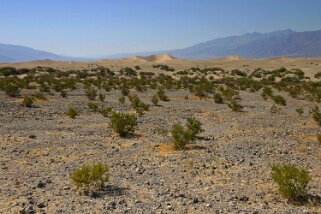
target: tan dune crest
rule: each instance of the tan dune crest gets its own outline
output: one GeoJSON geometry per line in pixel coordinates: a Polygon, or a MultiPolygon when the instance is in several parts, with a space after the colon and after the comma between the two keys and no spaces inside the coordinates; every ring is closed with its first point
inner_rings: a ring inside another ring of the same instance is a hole
{"type": "Polygon", "coordinates": [[[160,63],[173,60],[178,58],[173,57],[172,55],[166,54],[162,54],[160,55],[141,56],[133,56],[126,58],[121,59],[119,60],[132,61],[150,62],[152,63],[160,63]]]}

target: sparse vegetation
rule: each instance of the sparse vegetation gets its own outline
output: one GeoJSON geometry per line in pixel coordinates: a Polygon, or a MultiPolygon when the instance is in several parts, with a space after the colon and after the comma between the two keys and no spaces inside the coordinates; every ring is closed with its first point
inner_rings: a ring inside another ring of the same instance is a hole
{"type": "Polygon", "coordinates": [[[304,169],[298,168],[297,167],[293,165],[283,164],[276,164],[272,166],[272,176],[273,180],[277,183],[279,192],[281,195],[291,201],[297,201],[301,198],[306,195],[307,191],[307,187],[309,182],[311,179],[308,172],[304,169]]]}
{"type": "Polygon", "coordinates": [[[192,141],[192,131],[185,128],[179,123],[177,123],[172,126],[171,135],[172,133],[172,139],[174,146],[175,149],[180,150],[184,149],[187,144],[192,141]]]}
{"type": "Polygon", "coordinates": [[[80,114],[78,112],[75,108],[72,107],[68,109],[66,113],[66,115],[73,119],[80,114]]]}
{"type": "Polygon", "coordinates": [[[86,95],[89,100],[95,100],[97,95],[97,91],[94,87],[90,87],[86,89],[85,92],[86,95]]]}
{"type": "Polygon", "coordinates": [[[157,97],[162,101],[166,101],[164,102],[168,101],[169,101],[169,100],[164,91],[165,90],[159,89],[157,92],[157,97]]]}
{"type": "Polygon", "coordinates": [[[117,113],[118,112],[113,112],[111,118],[109,122],[109,126],[117,133],[120,135],[118,136],[124,137],[128,136],[130,134],[134,133],[135,130],[137,125],[137,121],[135,116],[134,115],[126,114],[121,112],[117,113]]]}
{"type": "Polygon", "coordinates": [[[234,100],[232,101],[229,103],[228,102],[228,107],[232,109],[232,111],[237,112],[241,112],[243,108],[243,106],[236,101],[234,100]]]}
{"type": "Polygon", "coordinates": [[[312,113],[313,119],[319,124],[317,125],[321,126],[321,114],[319,109],[318,106],[314,106],[311,110],[311,115],[312,113]]]}
{"type": "Polygon", "coordinates": [[[87,192],[90,191],[99,189],[105,185],[105,183],[109,181],[109,167],[108,165],[101,162],[94,164],[86,164],[79,168],[74,170],[70,175],[71,180],[74,185],[78,188],[82,189],[87,192]]]}
{"type": "Polygon", "coordinates": [[[22,105],[29,108],[33,107],[33,98],[29,96],[25,96],[22,101],[22,105]]]}
{"type": "Polygon", "coordinates": [[[88,102],[87,104],[88,108],[94,112],[97,112],[99,107],[97,103],[92,102],[88,102]]]}
{"type": "Polygon", "coordinates": [[[297,108],[296,107],[296,111],[301,117],[304,112],[303,108],[301,107],[297,108]]]}

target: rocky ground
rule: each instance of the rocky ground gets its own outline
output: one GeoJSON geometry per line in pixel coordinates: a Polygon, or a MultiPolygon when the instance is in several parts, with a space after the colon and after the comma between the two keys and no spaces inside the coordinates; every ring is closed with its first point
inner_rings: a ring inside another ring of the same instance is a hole
{"type": "MultiPolygon", "coordinates": [[[[138,119],[138,129],[133,137],[124,139],[117,136],[108,126],[108,119],[97,113],[91,112],[87,106],[87,100],[82,90],[75,90],[66,98],[61,98],[58,94],[48,97],[48,101],[35,102],[35,108],[21,107],[19,98],[10,98],[0,93],[0,213],[181,213],[321,213],[320,203],[321,187],[321,146],[315,135],[321,132],[320,128],[308,113],[313,103],[286,97],[288,105],[275,114],[270,114],[271,100],[264,101],[259,93],[241,92],[241,104],[245,106],[244,112],[233,112],[224,104],[217,104],[210,98],[201,100],[184,91],[167,91],[170,102],[160,102],[161,106],[153,107],[138,119]],[[290,204],[278,194],[276,185],[271,178],[271,163],[287,162],[306,168],[310,173],[312,179],[309,185],[309,201],[302,205],[290,204]],[[74,169],[85,163],[93,163],[100,161],[108,163],[110,167],[110,181],[104,190],[94,193],[89,196],[82,195],[72,186],[69,175],[74,169]],[[166,133],[174,122],[184,122],[187,116],[194,116],[202,122],[204,131],[196,142],[184,151],[174,151],[170,146],[171,141],[170,132],[166,133]],[[64,113],[71,106],[78,108],[80,116],[75,119],[68,118],[64,113]],[[301,116],[294,110],[302,105],[305,113],[301,116]],[[190,99],[183,99],[188,94],[190,99]]],[[[106,99],[101,105],[113,107],[117,110],[130,111],[128,100],[122,105],[118,103],[119,91],[106,92],[106,99]]],[[[150,103],[153,91],[137,93],[146,103],[150,103]]]]}

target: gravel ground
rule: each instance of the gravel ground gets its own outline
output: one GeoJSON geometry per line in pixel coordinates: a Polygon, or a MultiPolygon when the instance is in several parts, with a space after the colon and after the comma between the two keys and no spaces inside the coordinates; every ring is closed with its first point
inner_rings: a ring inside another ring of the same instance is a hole
{"type": "MultiPolygon", "coordinates": [[[[91,112],[87,106],[87,99],[81,90],[75,90],[66,98],[62,98],[58,95],[48,96],[49,101],[35,102],[35,108],[28,108],[20,106],[20,99],[8,98],[1,92],[0,97],[0,213],[181,213],[321,213],[320,203],[321,189],[321,145],[315,137],[321,130],[308,113],[312,103],[287,97],[287,107],[282,107],[280,113],[270,114],[271,100],[264,101],[258,93],[241,92],[241,104],[245,106],[244,112],[233,112],[224,104],[217,104],[211,99],[197,99],[185,91],[167,91],[170,102],[160,102],[161,106],[153,107],[138,119],[138,129],[133,137],[124,139],[117,136],[108,126],[108,119],[97,113],[91,112]],[[312,179],[309,185],[309,202],[303,205],[290,204],[278,194],[276,185],[271,178],[271,164],[287,162],[306,168],[310,173],[312,179]],[[110,181],[104,189],[89,196],[81,195],[72,185],[69,178],[70,172],[85,163],[99,162],[100,160],[110,165],[110,181]],[[170,132],[161,135],[158,130],[169,129],[174,122],[184,122],[187,116],[194,116],[202,122],[204,131],[193,145],[184,151],[173,151],[169,146],[171,142],[170,132]],[[80,116],[75,119],[68,118],[64,113],[71,106],[78,108],[80,116]],[[295,110],[299,106],[303,107],[304,113],[301,117],[295,110]],[[183,99],[189,94],[189,100],[183,99]]],[[[111,106],[118,110],[130,111],[128,100],[122,105],[118,103],[119,91],[111,91],[106,94],[106,100],[98,105],[111,106]]],[[[145,102],[150,103],[153,91],[137,93],[145,102]]]]}

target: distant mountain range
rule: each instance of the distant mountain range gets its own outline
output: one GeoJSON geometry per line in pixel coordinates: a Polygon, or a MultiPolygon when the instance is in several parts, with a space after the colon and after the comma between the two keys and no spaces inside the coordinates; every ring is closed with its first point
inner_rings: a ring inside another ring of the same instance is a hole
{"type": "MultiPolygon", "coordinates": [[[[298,32],[289,29],[287,30],[279,31],[268,33],[250,33],[239,36],[232,36],[224,38],[215,39],[207,42],[202,43],[183,49],[160,51],[149,52],[129,53],[108,56],[107,58],[119,58],[137,55],[143,56],[168,53],[174,56],[174,57],[188,59],[203,59],[224,57],[234,55],[238,55],[242,57],[257,58],[265,58],[285,56],[294,57],[316,57],[321,56],[321,30],[316,31],[298,32]]],[[[9,62],[28,61],[45,59],[58,60],[71,60],[78,61],[93,60],[95,59],[83,58],[78,58],[61,56],[51,53],[21,46],[0,44],[0,62],[9,62]]]]}
{"type": "Polygon", "coordinates": [[[94,59],[86,58],[81,58],[62,56],[52,53],[44,51],[32,49],[32,48],[21,46],[16,45],[0,44],[0,62],[15,62],[30,61],[47,59],[56,60],[60,60],[67,61],[71,60],[78,61],[92,60],[94,59]]]}

